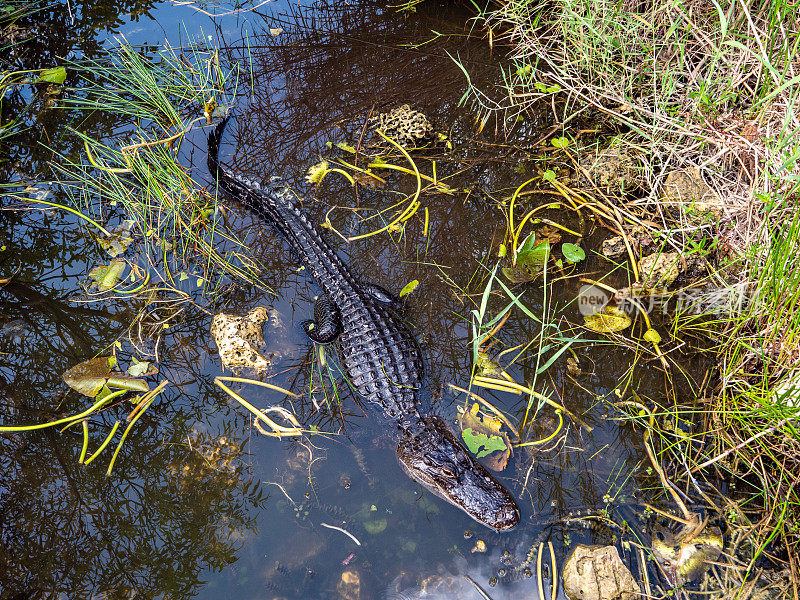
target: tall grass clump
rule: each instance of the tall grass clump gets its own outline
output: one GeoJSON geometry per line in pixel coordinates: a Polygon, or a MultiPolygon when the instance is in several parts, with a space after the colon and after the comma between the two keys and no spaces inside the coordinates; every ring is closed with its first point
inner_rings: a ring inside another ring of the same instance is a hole
{"type": "MultiPolygon", "coordinates": [[[[577,117],[589,116],[618,128],[618,142],[635,148],[648,194],[640,203],[659,199],[665,175],[677,167],[699,167],[729,217],[749,212],[756,197],[771,197],[782,191],[782,183],[800,173],[795,159],[787,160],[796,150],[796,137],[800,124],[795,108],[800,91],[799,8],[791,3],[766,1],[758,3],[706,0],[679,2],[613,2],[609,0],[560,0],[553,2],[514,0],[483,16],[495,39],[509,44],[512,67],[504,74],[505,96],[491,100],[479,90],[473,89],[473,100],[487,119],[489,111],[515,117],[541,100],[558,97],[553,122],[567,124],[577,117]]],[[[728,240],[741,253],[760,237],[760,220],[738,221],[728,240]]]]}
{"type": "MultiPolygon", "coordinates": [[[[680,231],[703,231],[715,240],[717,265],[710,279],[719,288],[745,290],[746,303],[715,320],[720,360],[714,398],[701,410],[707,429],[699,455],[684,457],[695,468],[740,477],[747,490],[747,508],[760,511],[754,530],[758,553],[770,542],[787,542],[795,569],[800,533],[800,435],[797,420],[800,403],[800,214],[798,203],[800,143],[800,5],[782,0],[688,0],[635,2],[631,0],[511,0],[482,11],[478,18],[494,45],[507,45],[512,66],[503,73],[502,96],[471,86],[468,95],[485,123],[491,116],[510,127],[528,112],[550,106],[554,135],[569,135],[571,125],[588,120],[597,125],[601,145],[610,141],[633,153],[642,172],[638,199],[617,198],[652,218],[680,231]],[[694,169],[712,190],[716,209],[700,229],[687,208],[697,197],[680,204],[666,197],[665,180],[674,171],[694,169]]],[[[576,159],[585,150],[575,143],[576,159]]]]}
{"type": "Polygon", "coordinates": [[[239,66],[224,68],[220,63],[218,50],[201,43],[178,49],[169,48],[149,54],[124,43],[101,58],[67,65],[82,80],[64,102],[64,106],[85,116],[85,122],[114,122],[113,134],[99,140],[81,131],[74,132],[82,141],[84,152],[80,161],[64,158],[56,167],[62,175],[62,185],[75,204],[85,212],[107,215],[119,210],[122,218],[132,221],[151,260],[151,267],[161,267],[160,279],[166,283],[174,282],[169,265],[191,266],[210,284],[219,283],[220,276],[235,275],[257,284],[254,265],[246,246],[221,227],[217,197],[192,180],[182,144],[188,132],[209,123],[232,105],[239,66]]]}

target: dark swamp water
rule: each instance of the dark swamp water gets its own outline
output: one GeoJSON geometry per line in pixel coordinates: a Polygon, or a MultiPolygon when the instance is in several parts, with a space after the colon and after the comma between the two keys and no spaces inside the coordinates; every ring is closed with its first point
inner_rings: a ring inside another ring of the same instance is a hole
{"type": "MultiPolygon", "coordinates": [[[[681,377],[668,386],[657,361],[634,362],[633,353],[583,330],[573,347],[584,373],[569,375],[565,352],[537,377],[536,389],[557,399],[593,427],[590,432],[568,421],[554,442],[517,451],[499,477],[517,499],[523,515],[517,528],[502,535],[486,530],[403,475],[395,458],[393,428],[372,408],[343,393],[341,409],[327,410],[312,365],[316,352],[298,325],[312,313],[316,289],[272,229],[257,224],[240,209],[229,219],[258,256],[265,290],[239,284],[215,307],[182,310],[154,344],[132,345],[127,331],[143,308],[137,301],[88,302],[81,287],[92,267],[109,259],[73,217],[59,211],[4,210],[0,219],[0,277],[12,277],[0,287],[0,414],[4,425],[40,422],[80,411],[86,401],[65,386],[60,374],[79,362],[104,353],[117,339],[120,364],[157,352],[159,375],[171,383],[127,439],[111,477],[105,477],[108,456],[87,467],[78,463],[82,437],[77,428],[0,435],[0,595],[1,599],[70,598],[480,598],[468,575],[494,599],[537,598],[536,578],[525,577],[526,555],[541,542],[552,542],[559,566],[575,544],[646,540],[639,517],[644,501],[669,509],[648,466],[640,431],[617,421],[614,390],[624,381],[651,399],[693,391],[681,377]],[[252,386],[240,390],[256,406],[285,405],[306,425],[339,434],[281,441],[260,435],[245,412],[212,383],[223,370],[209,331],[211,309],[240,314],[257,305],[270,306],[283,324],[265,327],[267,350],[276,360],[272,382],[300,394],[299,401],[252,386]],[[630,524],[631,531],[610,525],[591,528],[569,518],[579,512],[630,524]],[[361,545],[322,523],[345,528],[361,545]],[[479,539],[487,545],[486,553],[471,552],[479,539]]],[[[472,368],[470,311],[478,307],[506,225],[498,203],[538,169],[534,143],[551,125],[548,108],[516,125],[507,138],[495,135],[493,120],[477,135],[474,113],[458,104],[467,86],[464,74],[449,56],[458,56],[476,86],[491,91],[501,78],[499,58],[467,23],[470,14],[450,5],[422,4],[415,13],[396,13],[368,3],[297,6],[278,2],[215,21],[187,7],[145,2],[54,5],[37,16],[44,25],[21,46],[17,68],[45,68],[71,56],[100,56],[120,33],[132,44],[181,44],[187,34],[211,36],[229,56],[248,56],[252,85],[240,88],[233,124],[226,133],[222,159],[234,170],[258,179],[278,173],[306,199],[305,207],[317,222],[331,206],[385,207],[414,184],[408,177],[391,177],[387,189],[351,188],[344,179],[329,176],[317,192],[303,177],[332,141],[354,143],[368,113],[408,103],[425,112],[452,139],[454,150],[436,158],[440,176],[460,172],[450,183],[463,192],[423,197],[431,219],[426,237],[419,217],[402,231],[347,243],[330,238],[357,275],[396,292],[412,279],[420,281],[408,304],[408,317],[422,342],[427,362],[426,406],[452,424],[465,397],[450,386],[468,387],[472,368]]],[[[42,109],[25,114],[30,129],[3,142],[2,177],[7,181],[46,179],[51,150],[76,158],[82,151],[68,112],[42,109]]],[[[582,319],[573,300],[580,284],[575,276],[544,287],[539,282],[514,287],[530,309],[573,337],[582,319]]],[[[498,335],[497,351],[527,344],[539,336],[540,324],[514,310],[498,335]]],[[[538,341],[507,371],[516,381],[528,384],[558,346],[537,357],[538,341]]],[[[204,130],[191,131],[184,157],[200,185],[211,181],[205,167],[204,130]]],[[[582,242],[588,253],[581,270],[596,278],[614,268],[595,253],[608,231],[595,230],[582,242]]],[[[514,419],[523,419],[526,401],[519,395],[475,389],[514,419]]],[[[529,439],[550,436],[558,423],[552,409],[544,406],[534,420],[529,439]]],[[[117,416],[103,412],[91,426],[92,446],[97,447],[117,416]]],[[[364,232],[345,209],[330,216],[339,231],[364,232]]],[[[32,100],[21,90],[5,98],[5,120],[32,100]]],[[[96,136],[115,131],[110,117],[87,124],[96,136]]],[[[509,300],[492,296],[487,314],[493,317],[509,300]]],[[[573,229],[574,217],[553,212],[546,215],[573,229]]],[[[701,381],[699,367],[686,363],[686,372],[701,381]]],[[[620,545],[622,555],[637,573],[631,553],[620,545]]]]}

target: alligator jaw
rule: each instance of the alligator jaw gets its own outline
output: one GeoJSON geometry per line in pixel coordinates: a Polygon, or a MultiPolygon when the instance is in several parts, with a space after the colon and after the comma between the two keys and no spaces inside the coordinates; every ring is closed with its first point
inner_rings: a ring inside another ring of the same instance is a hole
{"type": "Polygon", "coordinates": [[[498,531],[508,530],[518,523],[520,515],[516,503],[511,495],[463,446],[439,417],[423,418],[413,432],[406,432],[396,451],[402,468],[409,476],[431,492],[459,508],[481,524],[498,531]]]}

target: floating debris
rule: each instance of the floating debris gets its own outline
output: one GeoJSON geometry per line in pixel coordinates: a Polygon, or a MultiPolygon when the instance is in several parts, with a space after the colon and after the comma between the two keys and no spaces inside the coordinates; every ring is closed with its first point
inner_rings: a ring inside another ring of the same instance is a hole
{"type": "Polygon", "coordinates": [[[217,314],[212,321],[211,332],[219,351],[220,357],[225,367],[231,369],[238,367],[250,368],[258,372],[267,371],[272,365],[271,361],[258,350],[264,345],[262,329],[269,316],[268,308],[262,307],[256,307],[244,316],[230,315],[222,313],[217,314]]]}
{"type": "Polygon", "coordinates": [[[474,547],[472,548],[471,552],[474,553],[484,553],[487,551],[487,547],[484,541],[482,540],[477,540],[474,547]]]}
{"type": "Polygon", "coordinates": [[[342,573],[340,581],[337,586],[337,591],[341,600],[360,600],[361,594],[360,576],[358,572],[354,570],[347,570],[342,573]]]}
{"type": "MultiPolygon", "coordinates": [[[[411,108],[409,104],[405,104],[388,112],[379,114],[369,119],[373,129],[382,132],[405,148],[413,148],[425,145],[433,138],[433,126],[427,117],[422,113],[411,108]]],[[[381,147],[383,141],[376,138],[376,145],[381,147]]]]}
{"type": "Polygon", "coordinates": [[[127,249],[134,241],[130,231],[135,222],[127,219],[120,227],[110,230],[108,236],[104,237],[98,237],[97,241],[103,250],[105,250],[113,259],[125,253],[127,249]]]}
{"type": "Polygon", "coordinates": [[[582,370],[577,359],[569,356],[566,361],[568,372],[572,375],[576,377],[582,375],[582,370]]]}

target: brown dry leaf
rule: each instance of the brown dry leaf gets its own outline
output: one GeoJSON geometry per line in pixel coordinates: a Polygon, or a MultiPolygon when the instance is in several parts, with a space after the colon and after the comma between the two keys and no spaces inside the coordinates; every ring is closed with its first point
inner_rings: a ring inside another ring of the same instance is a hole
{"type": "Polygon", "coordinates": [[[574,376],[579,376],[582,374],[582,370],[577,360],[573,357],[568,357],[566,363],[567,361],[567,368],[569,373],[574,376]]]}
{"type": "Polygon", "coordinates": [[[537,244],[544,241],[548,241],[552,246],[560,242],[562,238],[562,234],[557,228],[547,224],[545,224],[535,232],[535,243],[537,244]]]}
{"type": "Polygon", "coordinates": [[[369,187],[373,189],[383,189],[385,186],[385,182],[376,177],[369,173],[360,172],[356,172],[352,174],[354,179],[358,184],[363,185],[369,187]]]}

